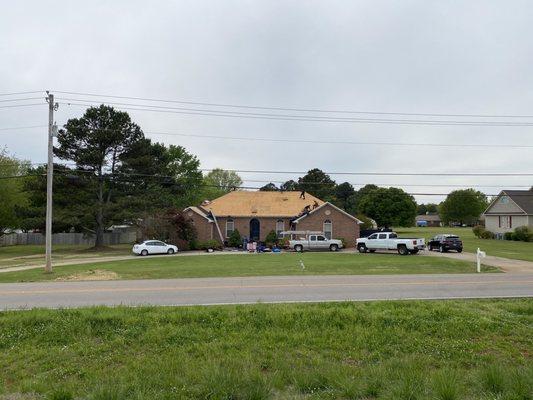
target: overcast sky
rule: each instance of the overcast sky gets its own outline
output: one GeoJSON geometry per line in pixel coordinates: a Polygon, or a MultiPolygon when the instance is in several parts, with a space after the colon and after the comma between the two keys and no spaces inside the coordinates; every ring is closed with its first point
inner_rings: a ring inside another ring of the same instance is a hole
{"type": "MultiPolygon", "coordinates": [[[[313,109],[417,113],[533,115],[533,2],[525,1],[303,1],[50,1],[5,2],[0,13],[0,93],[45,89],[198,102],[313,109]]],[[[459,148],[371,146],[328,144],[238,141],[146,134],[157,141],[182,145],[200,158],[203,168],[304,171],[316,167],[326,171],[410,172],[533,172],[533,148],[459,148]]],[[[186,134],[311,140],[473,144],[478,143],[533,145],[532,127],[433,126],[312,121],[292,121],[178,114],[130,110],[130,115],[144,130],[186,134]]],[[[418,187],[414,184],[486,185],[482,190],[487,193],[532,183],[532,177],[410,177],[332,176],[338,182],[396,184],[410,192],[445,193],[454,187],[418,187]]],[[[46,129],[0,131],[0,143],[17,156],[37,162],[46,161],[46,129]]],[[[47,107],[43,106],[0,108],[0,128],[47,124],[47,107]]],[[[84,108],[59,99],[58,124],[83,113],[84,108]]],[[[245,173],[243,179],[284,181],[298,175],[262,175],[245,173]]],[[[235,109],[231,111],[296,114],[301,112],[235,109]]],[[[334,116],[381,118],[377,115],[334,114],[334,116]]],[[[416,196],[418,201],[440,201],[440,197],[416,196]]],[[[138,104],[156,104],[139,100],[113,100],[138,104]]],[[[5,96],[0,99],[34,97],[36,95],[5,96]]],[[[87,97],[57,94],[57,97],[82,99],[87,97]]],[[[387,116],[394,119],[423,117],[387,116]]],[[[172,107],[185,107],[179,104],[165,104],[172,107]]],[[[263,185],[246,181],[249,186],[263,185]]]]}

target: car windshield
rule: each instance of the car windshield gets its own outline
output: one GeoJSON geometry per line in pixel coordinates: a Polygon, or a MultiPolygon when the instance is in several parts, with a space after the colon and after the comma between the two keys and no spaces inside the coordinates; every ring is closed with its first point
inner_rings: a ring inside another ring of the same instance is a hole
{"type": "Polygon", "coordinates": [[[459,239],[459,237],[454,235],[450,235],[445,237],[446,239],[457,240],[459,239]]]}

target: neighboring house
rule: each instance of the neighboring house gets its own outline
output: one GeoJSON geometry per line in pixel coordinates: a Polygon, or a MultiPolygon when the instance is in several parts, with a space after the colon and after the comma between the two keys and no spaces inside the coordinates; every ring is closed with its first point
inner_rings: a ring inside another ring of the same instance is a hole
{"type": "Polygon", "coordinates": [[[190,219],[197,231],[199,242],[213,239],[222,242],[227,241],[232,232],[237,229],[242,236],[253,240],[264,241],[269,232],[273,230],[278,233],[289,230],[298,230],[323,231],[328,238],[342,238],[346,240],[347,246],[354,247],[360,231],[359,226],[362,222],[329,202],[325,202],[307,193],[304,198],[299,191],[233,191],[212,201],[205,201],[199,206],[188,207],[184,210],[186,217],[190,219]]]}
{"type": "Polygon", "coordinates": [[[516,227],[524,226],[533,227],[533,191],[529,190],[504,190],[493,200],[487,209],[483,214],[485,218],[485,226],[488,231],[498,233],[512,232],[516,227]]]}
{"type": "Polygon", "coordinates": [[[442,226],[441,220],[439,215],[437,214],[425,214],[423,215],[417,215],[415,219],[416,219],[416,226],[423,227],[438,227],[442,226]]]}

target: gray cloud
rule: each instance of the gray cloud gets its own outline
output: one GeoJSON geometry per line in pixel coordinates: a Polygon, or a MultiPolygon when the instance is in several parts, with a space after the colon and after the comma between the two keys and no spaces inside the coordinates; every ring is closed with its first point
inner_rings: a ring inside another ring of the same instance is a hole
{"type": "MultiPolygon", "coordinates": [[[[112,2],[28,1],[4,5],[0,19],[0,71],[2,92],[48,89],[238,104],[333,109],[452,113],[530,114],[533,100],[532,3],[525,1],[426,2],[422,1],[210,1],[123,1],[112,2]]],[[[304,170],[315,167],[328,171],[531,172],[532,151],[527,149],[466,149],[374,147],[209,140],[183,137],[153,136],[154,140],[183,145],[200,157],[205,168],[304,170]]],[[[228,118],[129,111],[133,118],[147,131],[165,131],[209,135],[375,141],[533,144],[530,127],[485,127],[377,125],[228,118]]],[[[413,192],[445,192],[452,188],[418,188],[405,185],[432,183],[446,184],[525,185],[532,181],[526,178],[335,177],[338,181],[398,183],[413,192]]],[[[19,156],[38,162],[46,160],[46,131],[30,130],[0,135],[0,143],[19,156]]],[[[44,107],[0,109],[0,127],[46,124],[47,113],[44,107]]],[[[82,113],[84,108],[62,104],[57,114],[58,124],[82,113]]],[[[248,179],[282,180],[295,177],[245,174],[248,179]]],[[[421,201],[439,200],[420,196],[421,201]]],[[[498,189],[484,188],[489,193],[498,189]]]]}

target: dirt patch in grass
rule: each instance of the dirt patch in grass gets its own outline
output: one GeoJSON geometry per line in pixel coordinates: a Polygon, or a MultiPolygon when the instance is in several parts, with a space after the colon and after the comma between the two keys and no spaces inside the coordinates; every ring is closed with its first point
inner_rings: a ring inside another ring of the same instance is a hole
{"type": "Polygon", "coordinates": [[[106,270],[94,269],[66,276],[56,278],[56,281],[88,281],[111,280],[118,279],[119,275],[115,272],[106,270]]]}

